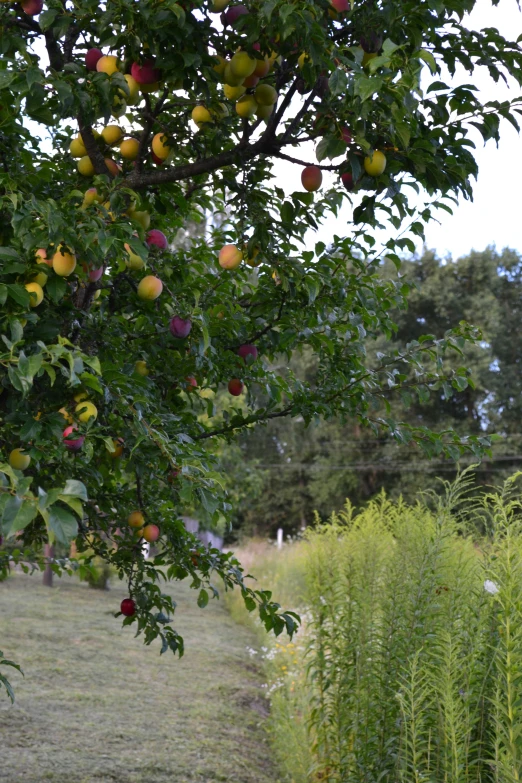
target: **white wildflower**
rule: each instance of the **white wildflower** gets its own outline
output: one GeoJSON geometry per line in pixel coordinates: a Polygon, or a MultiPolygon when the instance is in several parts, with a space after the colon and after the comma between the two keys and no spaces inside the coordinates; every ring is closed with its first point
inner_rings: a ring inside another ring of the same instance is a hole
{"type": "Polygon", "coordinates": [[[489,593],[493,595],[498,593],[499,592],[499,588],[493,580],[486,579],[484,582],[484,590],[489,593]]]}

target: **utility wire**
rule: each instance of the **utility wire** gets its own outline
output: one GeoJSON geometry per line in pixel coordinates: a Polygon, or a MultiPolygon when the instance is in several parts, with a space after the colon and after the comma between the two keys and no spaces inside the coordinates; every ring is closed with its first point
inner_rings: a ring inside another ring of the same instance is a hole
{"type": "MultiPolygon", "coordinates": [[[[433,472],[438,471],[455,472],[458,468],[456,464],[450,465],[446,462],[434,461],[423,463],[396,462],[364,463],[348,463],[341,465],[335,465],[307,463],[261,463],[248,466],[252,470],[287,470],[291,469],[298,470],[307,470],[311,472],[338,471],[352,471],[385,470],[389,472],[433,472]]],[[[501,462],[522,461],[522,455],[508,455],[492,459],[486,458],[474,472],[490,472],[495,469],[493,463],[501,462]]],[[[459,466],[463,467],[475,464],[473,460],[459,461],[459,466]]]]}

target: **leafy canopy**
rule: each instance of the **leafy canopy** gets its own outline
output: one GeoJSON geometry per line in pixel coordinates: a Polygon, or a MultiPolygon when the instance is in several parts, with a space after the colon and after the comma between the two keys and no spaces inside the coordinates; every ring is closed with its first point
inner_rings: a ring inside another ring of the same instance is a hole
{"type": "Polygon", "coordinates": [[[183,651],[182,640],[170,623],[175,605],[161,593],[160,580],[191,576],[202,607],[217,591],[212,582],[217,573],[229,588],[238,584],[251,611],[258,607],[267,629],[294,631],[298,619],[272,602],[270,593],[246,588],[240,565],[231,554],[202,549],[180,522],[181,511],[200,508],[215,522],[226,518],[229,510],[216,464],[216,445],[248,427],[282,417],[342,416],[390,433],[399,442],[416,442],[427,453],[457,458],[468,450],[479,456],[487,441],[405,424],[391,414],[390,401],[406,386],[423,401],[443,384],[461,391],[471,382],[467,369],[444,360],[479,336],[467,323],[456,324],[442,339],[427,335],[369,361],[363,340],[395,334],[391,310],[404,308],[410,287],[400,275],[401,253],[412,248],[435,207],[450,208],[457,196],[471,197],[471,178],[477,174],[469,132],[474,125],[486,139],[497,139],[501,117],[515,124],[519,101],[481,103],[472,82],[460,86],[441,81],[462,65],[470,74],[483,65],[494,79],[521,78],[522,54],[518,43],[504,40],[495,29],[471,31],[463,24],[474,0],[375,0],[351,5],[343,0],[252,0],[239,7],[222,0],[117,2],[26,0],[22,3],[0,2],[0,185],[2,241],[0,248],[1,485],[2,536],[20,538],[13,558],[37,563],[40,544],[76,540],[80,556],[101,555],[127,578],[137,611],[123,621],[136,624],[147,643],[160,635],[163,650],[183,651]],[[281,159],[315,166],[304,190],[288,193],[273,180],[281,159]],[[336,215],[347,198],[353,202],[353,221],[327,245],[309,239],[327,216],[336,215]],[[126,523],[133,510],[161,531],[152,560],[144,561],[137,531],[126,523]],[[315,352],[318,370],[311,381],[286,369],[284,360],[303,348],[315,352]],[[208,217],[210,226],[186,248],[168,246],[181,228],[208,217]],[[301,160],[298,144],[306,139],[315,143],[317,161],[301,160]],[[396,276],[381,274],[384,257],[396,264],[396,276]],[[379,249],[374,236],[383,226],[391,238],[379,249]],[[8,460],[12,450],[22,448],[22,460],[8,460]]]}

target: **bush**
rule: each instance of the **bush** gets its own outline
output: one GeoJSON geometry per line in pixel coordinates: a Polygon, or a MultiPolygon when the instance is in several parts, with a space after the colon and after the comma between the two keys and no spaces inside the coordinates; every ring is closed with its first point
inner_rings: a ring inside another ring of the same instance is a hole
{"type": "Polygon", "coordinates": [[[80,571],[80,580],[88,583],[91,588],[105,590],[109,589],[110,578],[115,572],[105,560],[98,556],[94,556],[88,565],[84,565],[80,571]]]}
{"type": "Polygon", "coordinates": [[[519,780],[522,769],[522,505],[514,493],[514,479],[500,492],[486,495],[478,508],[465,499],[470,478],[463,476],[454,486],[447,485],[445,497],[428,505],[426,499],[412,506],[382,498],[356,514],[350,507],[308,534],[306,543],[298,545],[306,579],[304,616],[305,628],[296,646],[277,646],[268,652],[274,745],[289,780],[299,783],[316,779],[336,783],[367,783],[375,781],[449,783],[519,780]],[[490,531],[489,539],[477,542],[467,533],[469,520],[475,522],[478,515],[490,531]]]}

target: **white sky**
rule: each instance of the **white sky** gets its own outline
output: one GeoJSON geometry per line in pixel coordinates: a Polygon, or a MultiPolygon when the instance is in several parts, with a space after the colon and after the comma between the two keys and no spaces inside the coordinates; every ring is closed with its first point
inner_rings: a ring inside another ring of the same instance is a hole
{"type": "MultiPolygon", "coordinates": [[[[455,257],[466,254],[472,249],[481,250],[490,245],[496,245],[499,250],[508,247],[522,252],[522,214],[519,201],[522,176],[522,140],[508,121],[503,121],[500,130],[501,138],[498,148],[493,140],[485,146],[479,133],[473,129],[472,139],[476,145],[475,155],[479,168],[479,177],[475,185],[474,202],[462,201],[451,216],[439,210],[440,225],[433,220],[426,229],[426,244],[443,256],[450,254],[455,257]]],[[[472,28],[496,27],[507,39],[514,40],[522,33],[522,15],[514,0],[501,0],[498,7],[492,7],[490,0],[480,0],[465,26],[472,28]]],[[[516,97],[520,92],[515,85],[509,89],[493,82],[485,70],[481,69],[471,77],[464,70],[461,77],[453,79],[453,84],[473,81],[480,88],[480,98],[484,100],[503,100],[516,97]]],[[[330,242],[334,233],[345,236],[352,211],[347,202],[339,217],[329,219],[312,239],[330,242]]],[[[288,192],[302,189],[300,181],[301,167],[282,161],[278,165],[278,184],[288,192]]],[[[287,150],[289,154],[312,163],[316,161],[313,150],[309,144],[307,151],[287,150]]],[[[324,182],[328,182],[330,175],[325,173],[324,182]]],[[[522,126],[522,114],[518,120],[522,126]]]]}

